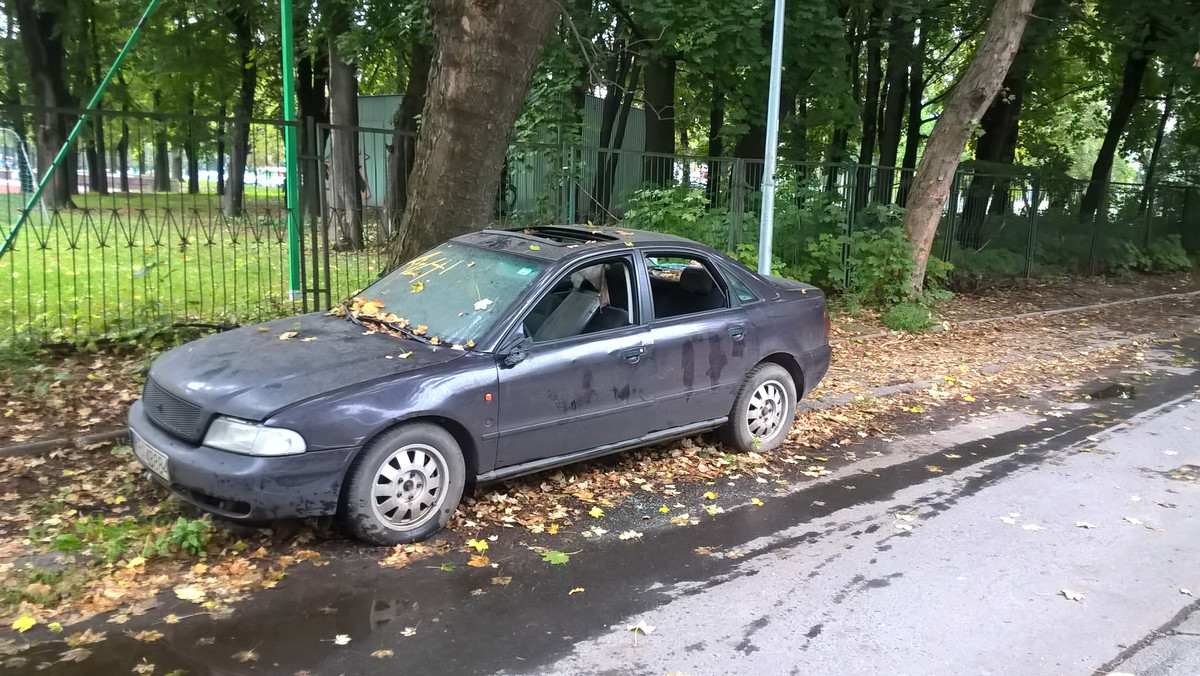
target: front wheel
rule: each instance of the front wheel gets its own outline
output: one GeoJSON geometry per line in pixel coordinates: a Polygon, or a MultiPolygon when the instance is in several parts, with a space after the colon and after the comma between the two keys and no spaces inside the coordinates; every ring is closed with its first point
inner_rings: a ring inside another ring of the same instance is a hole
{"type": "Polygon", "coordinates": [[[459,444],[445,429],[429,423],[415,423],[401,426],[385,433],[368,444],[351,468],[343,494],[341,517],[348,530],[359,539],[381,545],[391,545],[423,540],[444,527],[451,519],[462,497],[465,481],[465,465],[459,444]]]}
{"type": "Polygon", "coordinates": [[[741,452],[770,450],[780,445],[786,437],[794,419],[796,404],[796,389],[790,373],[783,367],[773,363],[762,363],[750,371],[735,400],[728,422],[723,430],[726,443],[741,452]]]}

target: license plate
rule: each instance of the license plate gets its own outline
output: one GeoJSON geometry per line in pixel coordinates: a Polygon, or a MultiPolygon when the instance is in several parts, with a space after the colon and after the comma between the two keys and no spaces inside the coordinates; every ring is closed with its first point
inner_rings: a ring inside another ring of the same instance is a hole
{"type": "Polygon", "coordinates": [[[167,482],[170,482],[168,455],[150,445],[135,432],[131,432],[132,444],[132,449],[135,456],[144,466],[167,482]]]}

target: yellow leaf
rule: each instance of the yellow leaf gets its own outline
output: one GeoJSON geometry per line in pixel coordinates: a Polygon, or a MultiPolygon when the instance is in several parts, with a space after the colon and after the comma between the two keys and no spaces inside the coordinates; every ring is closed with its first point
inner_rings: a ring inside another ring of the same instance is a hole
{"type": "Polygon", "coordinates": [[[37,624],[36,619],[29,615],[24,614],[12,623],[11,627],[23,633],[37,624]]]}
{"type": "Polygon", "coordinates": [[[310,336],[312,337],[308,337],[301,339],[301,342],[312,342],[317,340],[317,336],[310,336]]]}
{"type": "Polygon", "coordinates": [[[670,509],[666,505],[660,506],[658,511],[661,513],[669,513],[670,509]]]}
{"type": "Polygon", "coordinates": [[[756,497],[751,499],[751,503],[757,506],[763,506],[763,501],[756,497]]]}
{"type": "Polygon", "coordinates": [[[152,642],[157,640],[163,638],[164,634],[156,630],[144,630],[132,636],[136,640],[144,642],[152,642]]]}
{"type": "Polygon", "coordinates": [[[585,588],[579,587],[571,589],[568,593],[568,595],[573,595],[579,593],[583,593],[585,590],[585,588]]]}
{"type": "Polygon", "coordinates": [[[708,491],[703,494],[704,498],[708,500],[715,500],[718,496],[718,494],[712,491],[708,491]]]}
{"type": "Polygon", "coordinates": [[[968,402],[972,402],[976,401],[976,398],[970,395],[964,395],[963,399],[968,402]]]}
{"type": "Polygon", "coordinates": [[[293,331],[289,331],[284,333],[279,336],[279,340],[288,340],[296,336],[297,332],[293,331]]]}
{"type": "Polygon", "coordinates": [[[594,506],[589,510],[588,514],[594,518],[598,518],[604,515],[603,511],[599,506],[594,506]]]}
{"type": "Polygon", "coordinates": [[[492,578],[491,583],[494,585],[503,586],[507,586],[511,582],[512,578],[511,576],[497,576],[492,578]]]}
{"type": "Polygon", "coordinates": [[[164,619],[165,624],[176,624],[180,622],[182,618],[177,615],[173,614],[168,614],[164,619]]]}
{"type": "Polygon", "coordinates": [[[126,565],[127,568],[135,568],[139,566],[143,565],[147,562],[143,557],[138,556],[130,560],[126,565]]]}
{"type": "Polygon", "coordinates": [[[530,245],[530,250],[533,251],[540,251],[540,246],[536,245],[530,245]]]}
{"type": "Polygon", "coordinates": [[[49,630],[54,633],[58,633],[63,631],[63,626],[58,622],[52,622],[47,625],[49,630]]]}
{"type": "Polygon", "coordinates": [[[411,285],[411,293],[417,293],[423,290],[424,286],[423,287],[423,282],[418,281],[411,285]]]}
{"type": "Polygon", "coordinates": [[[473,567],[486,567],[490,564],[490,560],[487,556],[483,556],[475,555],[477,556],[472,556],[467,565],[473,567]]]}
{"type": "Polygon", "coordinates": [[[391,650],[383,649],[385,650],[377,650],[371,653],[371,656],[380,659],[393,657],[395,653],[391,650]]]}
{"type": "Polygon", "coordinates": [[[263,332],[268,332],[270,329],[267,327],[258,327],[258,331],[263,332]]]}
{"type": "Polygon", "coordinates": [[[813,456],[813,460],[821,462],[828,462],[829,459],[826,457],[819,457],[813,456]]]}
{"type": "Polygon", "coordinates": [[[174,591],[177,597],[183,600],[190,601],[198,601],[206,596],[206,592],[202,589],[195,587],[185,586],[175,587],[174,591]]]}
{"type": "Polygon", "coordinates": [[[475,539],[471,539],[466,542],[467,546],[475,549],[479,552],[482,552],[488,549],[488,544],[486,541],[475,539]]]}
{"type": "Polygon", "coordinates": [[[935,465],[927,465],[926,468],[929,472],[934,473],[943,473],[943,470],[939,467],[935,465]]]}
{"type": "Polygon", "coordinates": [[[552,535],[557,534],[559,529],[559,525],[555,523],[550,525],[547,529],[547,533],[552,535]]]}

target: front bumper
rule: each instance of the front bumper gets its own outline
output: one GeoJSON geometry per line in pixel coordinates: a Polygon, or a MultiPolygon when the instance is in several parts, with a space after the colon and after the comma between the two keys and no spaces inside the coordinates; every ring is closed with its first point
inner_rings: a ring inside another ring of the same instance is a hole
{"type": "Polygon", "coordinates": [[[274,457],[248,456],[185,442],[165,432],[150,420],[140,400],[130,408],[129,427],[148,444],[167,456],[169,481],[151,471],[152,476],[182,499],[208,511],[230,519],[253,521],[328,515],[337,511],[342,481],[358,449],[353,448],[312,451],[290,456],[274,457]]]}

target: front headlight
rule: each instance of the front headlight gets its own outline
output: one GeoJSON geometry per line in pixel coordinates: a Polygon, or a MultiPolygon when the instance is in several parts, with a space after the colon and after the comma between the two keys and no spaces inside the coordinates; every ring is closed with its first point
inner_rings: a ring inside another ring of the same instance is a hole
{"type": "Polygon", "coordinates": [[[269,427],[228,417],[218,417],[211,424],[203,442],[204,445],[237,453],[259,456],[279,456],[303,453],[306,449],[305,441],[299,433],[289,429],[269,427]]]}

